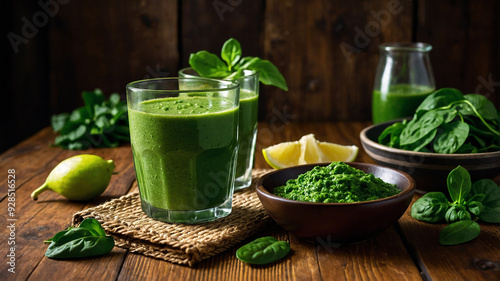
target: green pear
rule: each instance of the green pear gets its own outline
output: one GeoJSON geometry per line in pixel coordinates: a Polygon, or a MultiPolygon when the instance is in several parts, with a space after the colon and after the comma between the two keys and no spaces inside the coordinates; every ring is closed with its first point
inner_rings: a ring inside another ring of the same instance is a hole
{"type": "Polygon", "coordinates": [[[39,194],[47,190],[51,190],[60,194],[68,199],[75,201],[87,201],[97,197],[104,192],[109,184],[111,176],[115,167],[113,160],[105,160],[98,156],[87,154],[83,154],[68,158],[57,165],[49,174],[44,184],[35,190],[31,195],[32,200],[37,200],[39,194]]]}

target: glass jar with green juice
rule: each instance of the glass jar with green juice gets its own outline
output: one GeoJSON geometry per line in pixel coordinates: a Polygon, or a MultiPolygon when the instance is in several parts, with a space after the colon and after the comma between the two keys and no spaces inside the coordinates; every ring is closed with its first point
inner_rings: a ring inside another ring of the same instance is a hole
{"type": "Polygon", "coordinates": [[[372,101],[372,120],[374,124],[401,118],[412,117],[416,109],[425,98],[435,90],[435,83],[429,56],[432,46],[426,43],[387,43],[379,46],[380,54],[380,58],[376,73],[372,101]]]}

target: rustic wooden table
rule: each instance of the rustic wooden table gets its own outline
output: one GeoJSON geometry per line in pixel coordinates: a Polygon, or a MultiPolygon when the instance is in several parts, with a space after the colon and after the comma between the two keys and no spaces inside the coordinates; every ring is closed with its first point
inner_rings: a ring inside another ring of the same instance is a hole
{"type": "MultiPolygon", "coordinates": [[[[130,146],[108,149],[93,149],[85,151],[69,151],[49,146],[55,137],[51,129],[47,128],[0,155],[1,205],[2,222],[0,241],[2,257],[0,264],[0,280],[195,280],[500,280],[500,226],[481,223],[481,234],[474,240],[465,244],[453,246],[440,246],[437,241],[438,234],[443,225],[422,223],[411,218],[408,210],[396,225],[366,242],[338,247],[333,244],[312,244],[291,235],[273,223],[266,229],[248,240],[268,235],[290,242],[292,251],[286,258],[270,265],[252,266],[241,262],[235,258],[236,247],[198,264],[192,268],[132,253],[116,246],[110,254],[101,257],[72,260],[55,260],[43,257],[47,246],[42,242],[59,231],[67,228],[74,213],[128,193],[135,188],[135,177],[130,146]],[[30,193],[42,183],[55,165],[67,158],[80,153],[90,153],[115,161],[118,174],[113,176],[109,187],[99,199],[89,203],[70,202],[57,194],[48,191],[41,195],[38,202],[31,201],[30,193]],[[12,174],[16,179],[9,184],[16,189],[9,189],[8,180],[13,179],[12,174]]],[[[259,129],[255,168],[268,168],[260,152],[262,148],[284,141],[297,140],[304,134],[314,133],[319,140],[345,144],[354,144],[360,147],[357,162],[374,162],[364,153],[359,140],[359,131],[370,123],[355,122],[341,123],[290,123],[285,119],[276,118],[270,122],[260,124],[259,129]]]]}

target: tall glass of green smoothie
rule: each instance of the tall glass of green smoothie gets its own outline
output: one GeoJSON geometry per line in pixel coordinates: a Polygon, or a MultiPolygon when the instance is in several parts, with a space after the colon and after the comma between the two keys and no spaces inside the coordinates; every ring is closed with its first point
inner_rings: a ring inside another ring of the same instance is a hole
{"type": "Polygon", "coordinates": [[[179,78],[175,77],[144,80],[130,83],[126,88],[132,151],[143,211],[152,218],[166,222],[185,223],[198,223],[210,221],[226,216],[231,212],[238,144],[239,102],[239,83],[205,78],[179,78]]]}
{"type": "Polygon", "coordinates": [[[379,46],[380,52],[380,58],[375,79],[372,101],[372,118],[373,124],[406,117],[410,117],[414,114],[416,109],[425,98],[435,90],[435,83],[429,56],[432,46],[425,43],[387,43],[379,46]]]}
{"type": "MultiPolygon", "coordinates": [[[[246,188],[251,185],[251,174],[253,166],[256,141],[258,118],[259,77],[257,72],[249,70],[244,70],[242,77],[235,79],[240,85],[240,101],[239,124],[239,147],[236,165],[236,171],[235,190],[246,188]]],[[[179,71],[179,77],[199,77],[198,73],[193,68],[184,68],[179,71]]]]}

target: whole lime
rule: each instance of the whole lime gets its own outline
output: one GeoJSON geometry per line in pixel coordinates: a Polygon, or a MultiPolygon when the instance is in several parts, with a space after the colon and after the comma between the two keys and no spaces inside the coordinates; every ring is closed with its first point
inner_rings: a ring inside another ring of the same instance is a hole
{"type": "Polygon", "coordinates": [[[112,160],[105,160],[98,156],[87,154],[82,154],[65,159],[54,168],[48,176],[44,184],[35,190],[31,195],[32,200],[37,200],[39,194],[47,190],[51,190],[60,194],[68,199],[76,201],[87,201],[97,197],[104,192],[109,184],[115,165],[112,160]]]}

